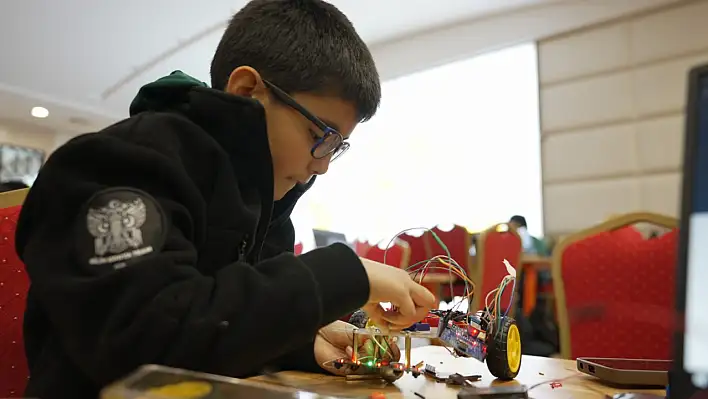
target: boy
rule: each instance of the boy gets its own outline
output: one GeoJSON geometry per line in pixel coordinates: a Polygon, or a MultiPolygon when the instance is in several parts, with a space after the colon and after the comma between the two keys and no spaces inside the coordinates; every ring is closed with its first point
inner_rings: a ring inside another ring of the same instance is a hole
{"type": "Polygon", "coordinates": [[[233,16],[216,51],[211,68],[213,90],[180,72],[143,87],[131,105],[131,117],[98,133],[78,137],[57,150],[46,163],[27,198],[17,227],[16,244],[32,281],[25,318],[25,344],[31,375],[25,396],[51,398],[95,398],[102,387],[146,362],[239,377],[268,368],[314,368],[346,350],[347,334],[326,325],[361,306],[377,321],[399,329],[421,319],[435,303],[432,294],[412,281],[404,271],[358,258],[349,248],[341,244],[315,250],[296,258],[293,254],[294,234],[289,215],[299,197],[314,183],[314,175],[325,174],[331,161],[349,147],[347,140],[357,123],[372,117],[380,101],[380,83],[371,54],[348,20],[334,7],[319,0],[254,0],[233,16]],[[394,303],[400,311],[384,313],[379,302],[394,303]]]}

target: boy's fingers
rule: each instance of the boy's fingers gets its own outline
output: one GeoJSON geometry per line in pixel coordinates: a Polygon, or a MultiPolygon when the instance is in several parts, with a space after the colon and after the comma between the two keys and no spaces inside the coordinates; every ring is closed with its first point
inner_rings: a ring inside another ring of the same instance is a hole
{"type": "Polygon", "coordinates": [[[415,315],[415,309],[416,309],[414,301],[409,295],[405,295],[397,301],[396,305],[398,309],[398,313],[405,317],[410,317],[415,315]]]}
{"type": "Polygon", "coordinates": [[[396,326],[404,328],[408,327],[413,324],[423,319],[428,313],[428,308],[416,308],[416,310],[412,316],[405,316],[397,312],[391,312],[391,311],[383,313],[383,318],[388,322],[396,326]]]}
{"type": "Polygon", "coordinates": [[[383,328],[388,326],[388,322],[385,320],[384,316],[385,310],[378,304],[370,308],[367,308],[367,313],[370,320],[379,328],[383,328]]]}
{"type": "Polygon", "coordinates": [[[426,307],[429,309],[433,309],[437,307],[435,296],[426,288],[419,284],[414,283],[410,291],[411,296],[416,305],[420,307],[426,307]]]}

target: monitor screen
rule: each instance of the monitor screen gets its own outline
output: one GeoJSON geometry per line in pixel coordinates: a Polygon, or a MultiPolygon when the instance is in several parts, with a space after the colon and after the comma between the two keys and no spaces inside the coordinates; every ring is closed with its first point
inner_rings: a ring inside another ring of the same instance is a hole
{"type": "Polygon", "coordinates": [[[343,243],[347,245],[351,245],[347,242],[345,234],[335,232],[320,230],[313,230],[315,242],[315,244],[318,248],[327,246],[336,243],[343,243]]]}
{"type": "Polygon", "coordinates": [[[685,311],[684,366],[685,371],[693,375],[694,385],[703,388],[708,387],[708,313],[705,309],[708,298],[706,287],[708,287],[708,75],[703,74],[698,80],[693,108],[695,125],[693,168],[691,201],[692,203],[691,212],[688,216],[688,243],[686,265],[686,306],[685,311]]]}

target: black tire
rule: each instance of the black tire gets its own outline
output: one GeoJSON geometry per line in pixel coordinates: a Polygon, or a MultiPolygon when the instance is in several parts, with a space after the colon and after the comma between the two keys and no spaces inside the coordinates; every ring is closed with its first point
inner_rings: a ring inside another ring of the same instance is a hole
{"type": "Polygon", "coordinates": [[[514,319],[510,317],[503,317],[501,325],[501,331],[492,331],[487,338],[487,352],[486,363],[491,374],[495,377],[501,380],[509,380],[513,379],[518,375],[521,365],[522,360],[520,334],[518,328],[514,319]],[[518,358],[518,364],[512,365],[510,359],[510,353],[508,351],[508,342],[510,330],[511,330],[513,342],[518,342],[518,348],[513,348],[514,352],[511,355],[512,358],[518,358]]]}

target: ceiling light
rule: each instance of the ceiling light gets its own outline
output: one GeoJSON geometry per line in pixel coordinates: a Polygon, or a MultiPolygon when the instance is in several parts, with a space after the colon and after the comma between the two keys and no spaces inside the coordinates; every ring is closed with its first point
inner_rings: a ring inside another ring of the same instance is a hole
{"type": "Polygon", "coordinates": [[[49,113],[49,112],[46,108],[42,107],[33,107],[31,110],[31,115],[36,118],[44,118],[48,117],[49,113]]]}

